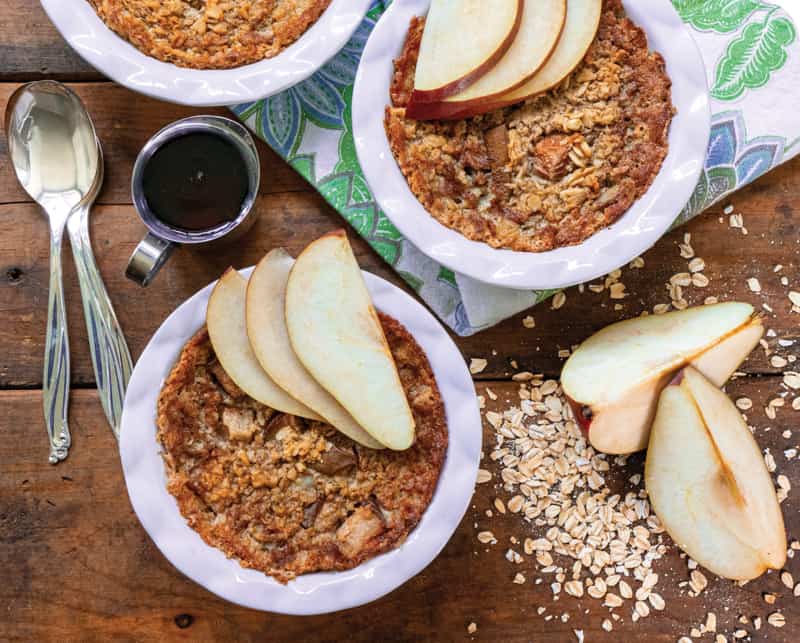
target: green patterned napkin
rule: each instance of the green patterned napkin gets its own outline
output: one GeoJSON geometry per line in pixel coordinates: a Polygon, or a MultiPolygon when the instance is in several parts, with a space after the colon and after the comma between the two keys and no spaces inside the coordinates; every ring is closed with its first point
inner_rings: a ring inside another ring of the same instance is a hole
{"type": "MultiPolygon", "coordinates": [[[[238,117],[310,182],[371,246],[399,273],[442,320],[462,336],[473,334],[549,297],[553,292],[516,291],[490,286],[453,273],[422,254],[401,235],[377,206],[358,164],[352,131],[351,102],[355,72],[370,32],[389,2],[376,0],[352,38],[339,54],[305,82],[267,99],[231,107],[238,117]]],[[[692,31],[706,63],[712,99],[712,134],[704,171],[691,199],[675,222],[681,224],[717,201],[800,152],[800,117],[797,112],[800,89],[800,48],[794,24],[781,8],[758,0],[672,0],[676,9],[692,31]]]]}

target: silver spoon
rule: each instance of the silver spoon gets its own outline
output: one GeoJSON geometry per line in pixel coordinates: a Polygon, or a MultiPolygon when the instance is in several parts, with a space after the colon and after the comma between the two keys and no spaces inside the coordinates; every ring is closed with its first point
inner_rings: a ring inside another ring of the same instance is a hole
{"type": "Polygon", "coordinates": [[[119,430],[125,392],[132,369],[132,360],[124,337],[103,282],[92,251],[89,230],[89,213],[102,185],[104,174],[102,148],[97,139],[97,169],[95,180],[88,193],[68,217],[67,226],[79,281],[96,384],[102,405],[114,436],[119,440],[119,430]]]}
{"type": "MultiPolygon", "coordinates": [[[[6,109],[5,120],[9,152],[17,177],[26,191],[46,212],[50,226],[50,278],[43,383],[44,414],[50,443],[50,463],[56,463],[66,458],[71,441],[67,418],[69,387],[69,352],[62,280],[61,251],[64,228],[71,213],[79,207],[86,210],[82,218],[88,218],[88,209],[94,199],[102,179],[102,163],[94,128],[82,104],[76,95],[60,83],[49,81],[38,81],[20,87],[10,98],[6,109]]],[[[92,278],[86,282],[102,284],[91,254],[90,260],[79,266],[82,295],[84,291],[84,277],[89,274],[92,278]]],[[[110,321],[121,336],[104,287],[96,299],[104,302],[111,314],[99,313],[96,318],[110,321]]],[[[82,235],[77,236],[76,260],[91,251],[87,232],[84,245],[82,235]]],[[[95,342],[94,338],[104,336],[89,325],[93,362],[97,370],[94,345],[106,346],[105,339],[95,342]]],[[[126,381],[124,376],[115,375],[117,381],[126,381]]],[[[79,233],[82,225],[74,227],[79,233]]]]}

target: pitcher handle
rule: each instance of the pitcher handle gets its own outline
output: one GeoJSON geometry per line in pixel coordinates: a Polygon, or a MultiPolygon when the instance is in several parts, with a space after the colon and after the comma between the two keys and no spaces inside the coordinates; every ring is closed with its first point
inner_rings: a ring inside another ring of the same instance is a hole
{"type": "Polygon", "coordinates": [[[174,250],[176,244],[148,232],[139,244],[129,259],[125,275],[130,279],[143,287],[147,287],[174,250]]]}

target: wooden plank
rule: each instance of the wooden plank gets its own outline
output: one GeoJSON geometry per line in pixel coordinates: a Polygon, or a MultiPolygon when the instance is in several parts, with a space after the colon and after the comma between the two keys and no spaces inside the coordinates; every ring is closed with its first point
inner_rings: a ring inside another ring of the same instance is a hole
{"type": "MultiPolygon", "coordinates": [[[[113,83],[75,83],[69,85],[83,100],[94,122],[105,156],[105,171],[104,184],[97,203],[118,204],[131,203],[130,184],[133,165],[140,150],[149,138],[164,126],[178,119],[201,114],[214,114],[235,118],[227,108],[193,108],[165,103],[142,96],[113,83]]],[[[262,167],[260,192],[264,194],[292,191],[312,191],[307,182],[264,143],[257,139],[262,167]]],[[[27,202],[32,201],[19,185],[8,159],[4,123],[0,121],[0,203],[27,202]]],[[[20,86],[15,83],[0,83],[0,105],[6,105],[9,96],[20,86]]]]}
{"type": "MultiPolygon", "coordinates": [[[[797,180],[800,164],[800,158],[734,197],[737,209],[745,215],[748,236],[719,221],[722,205],[664,238],[645,256],[645,269],[623,271],[630,296],[619,302],[609,299],[609,293],[580,295],[574,287],[567,292],[567,304],[557,311],[547,302],[504,323],[458,342],[466,357],[488,357],[490,365],[480,377],[492,379],[511,376],[513,359],[520,369],[555,374],[561,369],[557,350],[571,347],[608,323],[637,314],[659,302],[668,301],[664,284],[672,274],[686,270],[686,260],[680,258],[677,245],[689,231],[696,253],[706,261],[705,273],[712,281],[707,288],[686,289],[688,302],[699,305],[707,295],[719,296],[721,300],[740,299],[773,307],[772,314],[765,311],[767,325],[783,339],[799,340],[798,316],[789,312],[788,289],[800,290],[798,251],[798,216],[793,209],[800,207],[797,180]],[[745,282],[750,275],[760,279],[762,293],[751,293],[745,282]],[[521,318],[532,313],[537,323],[533,330],[523,328],[521,318]],[[784,264],[781,273],[772,272],[776,263],[784,264]],[[780,276],[787,276],[790,286],[781,285],[780,276]]],[[[100,266],[134,355],[138,355],[158,326],[179,303],[216,277],[229,265],[241,267],[255,263],[269,248],[283,244],[295,253],[319,235],[344,224],[340,216],[315,193],[263,194],[256,206],[262,214],[259,222],[241,243],[208,253],[181,249],[145,292],[124,278],[124,265],[144,230],[131,206],[100,206],[93,211],[92,232],[100,266]]],[[[6,357],[0,364],[0,387],[39,387],[47,295],[48,255],[47,229],[33,204],[0,206],[0,214],[6,230],[0,241],[0,348],[6,357]]],[[[69,256],[64,261],[73,361],[73,383],[84,387],[94,382],[83,323],[79,292],[69,256]]],[[[351,231],[362,266],[400,284],[400,278],[351,231]]],[[[760,350],[743,367],[751,373],[775,372],[760,350]]]]}
{"type": "Polygon", "coordinates": [[[0,21],[0,80],[5,81],[30,80],[47,77],[62,80],[101,80],[103,76],[79,57],[67,44],[50,21],[37,0],[4,0],[0,21]]]}
{"type": "MultiPolygon", "coordinates": [[[[573,629],[583,629],[587,642],[613,642],[623,635],[638,641],[672,643],[705,619],[706,611],[716,611],[720,630],[729,633],[737,626],[752,632],[752,626],[735,624],[739,614],[763,616],[777,608],[786,615],[787,625],[782,631],[765,625],[753,640],[794,641],[800,606],[773,573],[741,588],[709,576],[709,587],[703,599],[690,599],[677,585],[687,577],[686,564],[671,545],[668,556],[653,565],[662,578],[657,589],[665,598],[668,609],[631,625],[629,607],[619,610],[624,621],[610,634],[599,629],[609,612],[592,599],[552,598],[548,576],[537,586],[535,567],[529,559],[516,566],[504,558],[512,536],[521,541],[535,532],[516,515],[485,517],[495,496],[507,500],[510,494],[496,484],[498,467],[487,458],[482,465],[494,473],[494,481],[478,486],[472,505],[453,538],[434,562],[417,577],[374,604],[333,615],[301,618],[264,614],[230,605],[186,579],[165,560],[135,519],[129,503],[113,441],[94,391],[73,390],[71,417],[75,444],[68,460],[55,468],[47,464],[39,391],[0,392],[0,436],[0,460],[4,465],[0,484],[0,565],[3,570],[0,597],[5,612],[0,624],[1,640],[243,640],[362,641],[463,640],[468,622],[478,623],[475,639],[491,641],[575,641],[573,629]],[[490,528],[499,540],[495,546],[478,545],[476,533],[490,528]],[[761,600],[761,591],[777,592],[779,599],[772,608],[761,600]],[[529,578],[524,585],[511,584],[516,571],[529,578]],[[536,615],[539,605],[548,608],[544,616],[536,615]],[[564,612],[571,615],[566,624],[559,619],[564,612]]],[[[797,414],[781,409],[774,423],[755,413],[753,418],[762,447],[769,447],[779,461],[779,471],[789,477],[795,490],[800,486],[800,468],[778,456],[798,438],[782,439],[781,431],[797,428],[797,414]]],[[[750,395],[758,409],[774,394],[778,378],[736,380],[729,388],[733,395],[750,395]]],[[[783,506],[790,539],[800,532],[800,502],[794,490],[783,506]]],[[[609,475],[612,491],[625,493],[629,475],[641,472],[641,456],[622,469],[609,475]]],[[[499,382],[491,385],[501,399],[515,397],[516,385],[499,382]]],[[[800,557],[790,560],[786,568],[800,579],[800,557]]],[[[487,426],[483,435],[486,452],[495,441],[492,430],[487,426]]]]}

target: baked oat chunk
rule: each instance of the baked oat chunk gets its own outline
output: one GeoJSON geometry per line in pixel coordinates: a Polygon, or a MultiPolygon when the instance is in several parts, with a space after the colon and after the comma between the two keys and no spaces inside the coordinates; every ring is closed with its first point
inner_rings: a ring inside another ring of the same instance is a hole
{"type": "Polygon", "coordinates": [[[435,219],[471,239],[484,242],[493,247],[538,252],[580,243],[599,230],[615,222],[647,190],[657,174],[668,151],[667,133],[674,111],[671,101],[671,85],[661,54],[649,51],[645,33],[627,18],[620,0],[604,0],[599,30],[584,60],[558,87],[515,105],[469,119],[421,122],[406,118],[405,109],[411,93],[424,20],[413,18],[402,54],[396,61],[391,88],[392,105],[386,108],[385,126],[391,149],[413,193],[435,219]]]}
{"type": "Polygon", "coordinates": [[[260,570],[285,583],[300,574],[317,571],[349,569],[374,556],[397,547],[418,524],[433,495],[444,460],[448,437],[443,404],[430,365],[418,344],[400,323],[381,313],[380,318],[416,421],[416,441],[408,451],[372,450],[361,446],[326,424],[276,412],[230,387],[216,359],[205,328],[188,341],[163,387],[158,402],[158,433],[168,478],[168,491],[176,498],[182,515],[207,543],[239,561],[244,566],[260,570]]]}
{"type": "Polygon", "coordinates": [[[332,0],[89,0],[99,16],[109,27],[144,53],[157,59],[184,67],[206,69],[232,68],[273,57],[297,40],[320,16],[332,0]]]}

